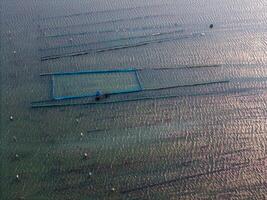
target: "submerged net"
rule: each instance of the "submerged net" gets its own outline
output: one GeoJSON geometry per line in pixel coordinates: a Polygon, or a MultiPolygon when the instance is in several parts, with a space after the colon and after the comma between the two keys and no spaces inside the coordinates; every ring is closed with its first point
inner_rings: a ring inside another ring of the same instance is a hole
{"type": "Polygon", "coordinates": [[[54,99],[63,99],[74,98],[95,96],[99,94],[116,94],[123,93],[136,92],[141,90],[141,86],[135,69],[127,69],[125,70],[120,70],[98,71],[92,71],[72,73],[60,73],[52,75],[52,95],[54,99]]]}

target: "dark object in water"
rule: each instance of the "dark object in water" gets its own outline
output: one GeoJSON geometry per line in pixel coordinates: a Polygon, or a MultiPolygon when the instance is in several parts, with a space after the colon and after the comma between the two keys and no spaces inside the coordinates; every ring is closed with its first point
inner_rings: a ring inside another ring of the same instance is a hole
{"type": "Polygon", "coordinates": [[[98,101],[99,101],[102,95],[100,91],[97,91],[95,96],[95,100],[98,101]]]}
{"type": "Polygon", "coordinates": [[[215,26],[213,24],[210,24],[209,28],[211,29],[215,26]]]}
{"type": "Polygon", "coordinates": [[[101,94],[101,92],[99,91],[96,92],[95,100],[98,101],[101,99],[106,98],[110,97],[109,96],[109,94],[101,94]]]}
{"type": "Polygon", "coordinates": [[[96,96],[95,99],[97,101],[101,100],[100,99],[100,96],[96,96]]]}

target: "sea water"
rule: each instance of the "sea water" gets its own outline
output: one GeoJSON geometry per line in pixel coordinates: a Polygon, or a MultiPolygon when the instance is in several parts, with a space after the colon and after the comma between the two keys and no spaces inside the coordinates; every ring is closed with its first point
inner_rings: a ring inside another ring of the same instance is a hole
{"type": "Polygon", "coordinates": [[[43,1],[23,0],[1,0],[1,192],[2,199],[187,199],[266,199],[266,193],[267,93],[267,35],[266,31],[267,13],[266,1],[261,0],[252,1],[246,0],[183,0],[179,1],[169,0],[130,1],[126,0],[94,0],[90,1],[52,0],[43,1]],[[74,72],[88,70],[107,70],[120,68],[164,69],[171,68],[179,69],[173,73],[144,73],[151,81],[147,83],[150,87],[165,85],[176,85],[169,80],[189,83],[200,79],[209,81],[215,76],[230,82],[209,85],[175,88],[158,91],[152,91],[114,96],[114,100],[122,103],[114,103],[102,105],[86,105],[33,109],[30,102],[51,99],[50,78],[38,76],[43,73],[66,72],[74,72]],[[138,100],[126,102],[121,101],[129,98],[138,100]]]}

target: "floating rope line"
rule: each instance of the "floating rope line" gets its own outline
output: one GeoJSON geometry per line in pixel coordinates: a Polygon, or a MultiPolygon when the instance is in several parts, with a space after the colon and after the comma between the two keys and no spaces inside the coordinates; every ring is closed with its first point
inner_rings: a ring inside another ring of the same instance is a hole
{"type": "Polygon", "coordinates": [[[160,25],[154,26],[156,25],[140,27],[136,28],[125,28],[113,29],[92,31],[87,31],[75,33],[70,33],[52,34],[39,37],[37,38],[57,38],[69,36],[77,36],[81,35],[98,34],[111,33],[126,32],[131,32],[142,31],[151,30],[167,28],[173,28],[177,27],[181,28],[181,26],[175,23],[173,24],[164,25],[160,25]]]}
{"type": "Polygon", "coordinates": [[[98,49],[90,49],[79,51],[72,52],[64,54],[58,54],[47,56],[45,56],[41,57],[41,61],[44,61],[56,59],[67,57],[72,57],[84,55],[92,53],[98,53],[110,51],[125,49],[130,48],[138,47],[147,45],[151,44],[167,42],[184,39],[192,37],[196,37],[202,35],[200,34],[196,34],[194,35],[190,35],[175,37],[173,37],[161,39],[150,40],[142,42],[129,45],[124,45],[114,46],[106,48],[98,49]]]}
{"type": "Polygon", "coordinates": [[[166,4],[160,4],[148,5],[140,6],[125,8],[111,9],[107,10],[95,11],[80,13],[73,14],[67,15],[55,16],[43,18],[40,18],[37,20],[41,21],[52,20],[65,18],[81,16],[92,15],[107,13],[115,12],[116,13],[120,11],[124,11],[123,12],[131,10],[142,9],[144,8],[149,9],[156,7],[160,7],[168,5],[168,4],[164,3],[166,4]]]}
{"type": "MultiPolygon", "coordinates": [[[[174,98],[181,97],[181,95],[162,95],[164,96],[145,97],[141,97],[128,99],[120,100],[109,101],[97,102],[95,101],[91,102],[71,103],[59,104],[61,103],[52,103],[56,101],[51,100],[45,101],[32,102],[31,107],[34,108],[54,107],[65,107],[72,106],[91,105],[97,105],[112,104],[128,102],[140,101],[151,100],[165,99],[170,98],[174,98]],[[50,103],[48,104],[45,103],[50,103]]],[[[147,89],[147,91],[153,91],[167,89],[183,87],[191,87],[205,85],[217,84],[221,84],[231,82],[226,80],[224,81],[220,81],[205,83],[201,84],[185,85],[181,86],[181,85],[175,87],[175,86],[167,88],[151,89],[147,89]]],[[[208,95],[212,95],[217,94],[219,93],[218,92],[211,92],[202,94],[204,93],[202,93],[189,95],[186,96],[191,96],[208,95]]],[[[232,91],[227,91],[227,93],[230,93],[232,91]]],[[[224,93],[223,92],[219,92],[220,93],[224,93]]],[[[234,91],[232,92],[237,92],[235,91],[234,91]]]]}
{"type": "Polygon", "coordinates": [[[57,50],[62,49],[82,47],[92,45],[103,44],[112,42],[127,41],[137,39],[141,39],[145,38],[156,37],[160,36],[173,34],[178,33],[180,33],[184,30],[173,30],[175,31],[161,32],[157,33],[153,33],[145,35],[138,36],[126,37],[119,38],[117,39],[107,40],[96,42],[86,43],[82,44],[66,45],[59,46],[46,48],[41,48],[38,50],[42,52],[46,51],[57,50]]]}
{"type": "Polygon", "coordinates": [[[180,181],[185,180],[197,178],[204,176],[211,175],[217,173],[229,171],[234,170],[238,170],[242,168],[245,168],[249,166],[249,164],[247,161],[246,163],[242,163],[242,165],[239,165],[232,167],[223,168],[207,172],[200,173],[186,176],[179,177],[165,181],[160,182],[156,183],[147,184],[140,187],[138,187],[126,190],[121,190],[120,193],[124,194],[139,191],[144,190],[150,188],[159,186],[166,185],[180,181]]]}
{"type": "Polygon", "coordinates": [[[85,26],[90,26],[106,24],[121,22],[131,21],[138,20],[143,20],[152,18],[165,17],[170,17],[174,15],[163,14],[159,15],[159,14],[157,15],[151,15],[141,16],[129,18],[123,18],[110,20],[95,22],[87,23],[77,24],[61,26],[51,27],[46,27],[39,30],[41,31],[54,30],[58,30],[66,28],[71,28],[85,26]]]}

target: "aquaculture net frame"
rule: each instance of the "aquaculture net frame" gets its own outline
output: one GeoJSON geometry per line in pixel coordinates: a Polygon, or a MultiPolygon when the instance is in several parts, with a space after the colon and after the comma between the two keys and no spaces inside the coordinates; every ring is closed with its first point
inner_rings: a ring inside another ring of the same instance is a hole
{"type": "MultiPolygon", "coordinates": [[[[56,92],[56,78],[59,76],[75,76],[87,74],[101,74],[128,73],[132,73],[136,82],[136,88],[126,89],[111,90],[111,91],[104,93],[109,95],[118,94],[128,93],[137,92],[143,91],[143,87],[138,75],[138,70],[134,68],[130,68],[128,69],[124,69],[104,70],[91,70],[87,71],[71,72],[60,72],[43,74],[40,76],[51,76],[51,95],[52,99],[57,100],[71,99],[89,97],[93,97],[97,96],[97,91],[96,91],[92,93],[77,95],[69,95],[65,96],[57,95],[56,92]]],[[[100,93],[101,92],[101,88],[99,88],[100,93]]]]}

